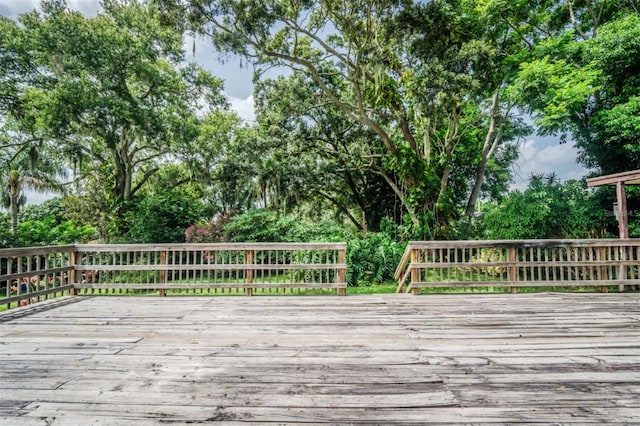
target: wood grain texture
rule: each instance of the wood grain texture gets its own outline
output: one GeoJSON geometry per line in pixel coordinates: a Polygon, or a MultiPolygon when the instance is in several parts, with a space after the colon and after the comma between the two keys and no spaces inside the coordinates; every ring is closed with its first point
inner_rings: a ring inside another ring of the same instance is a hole
{"type": "Polygon", "coordinates": [[[430,424],[535,423],[572,424],[640,422],[640,294],[558,294],[540,293],[511,295],[438,295],[430,296],[388,295],[336,297],[170,297],[74,297],[52,300],[0,314],[0,424],[14,425],[69,424],[147,425],[158,424],[253,423],[296,424],[430,424]]]}

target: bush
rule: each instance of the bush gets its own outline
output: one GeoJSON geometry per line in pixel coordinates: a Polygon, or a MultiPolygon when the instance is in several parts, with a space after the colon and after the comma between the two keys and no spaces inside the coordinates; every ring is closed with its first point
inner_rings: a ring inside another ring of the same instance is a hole
{"type": "Polygon", "coordinates": [[[599,206],[597,202],[587,190],[584,182],[571,181],[561,184],[552,175],[547,177],[543,176],[533,176],[528,188],[523,192],[516,191],[511,193],[500,205],[490,208],[484,217],[484,223],[486,227],[486,235],[488,239],[543,239],[566,238],[587,238],[600,235],[606,227],[607,218],[606,213],[599,206]]]}
{"type": "Polygon", "coordinates": [[[374,234],[368,234],[350,239],[347,246],[347,282],[349,286],[378,284],[391,281],[394,279],[393,275],[406,247],[406,243],[394,241],[390,236],[385,233],[376,233],[374,234]]]}
{"type": "Polygon", "coordinates": [[[204,208],[199,200],[175,191],[161,195],[150,195],[138,200],[134,207],[126,216],[126,221],[129,229],[127,239],[133,242],[144,243],[180,243],[185,242],[185,228],[196,221],[202,216],[204,208]]]}
{"type": "Polygon", "coordinates": [[[292,216],[281,216],[275,211],[263,209],[253,210],[246,213],[234,216],[228,223],[223,226],[223,230],[227,240],[234,242],[278,242],[291,241],[295,221],[292,216]]]}
{"type": "Polygon", "coordinates": [[[200,221],[188,227],[185,231],[185,238],[187,243],[214,243],[227,241],[227,237],[224,233],[223,229],[224,225],[230,222],[233,213],[224,215],[219,214],[210,221],[200,221]]]}
{"type": "Polygon", "coordinates": [[[197,222],[185,231],[187,242],[219,242],[223,241],[240,242],[338,242],[347,241],[347,281],[349,286],[377,284],[392,281],[396,267],[406,247],[406,243],[397,242],[390,234],[394,229],[389,228],[387,232],[361,234],[354,233],[354,229],[328,220],[314,223],[292,215],[279,215],[274,211],[260,209],[233,216],[220,216],[209,222],[197,222]]]}
{"type": "Polygon", "coordinates": [[[66,213],[62,198],[53,198],[43,202],[43,203],[35,205],[28,205],[21,208],[18,215],[19,222],[32,221],[41,221],[50,217],[54,218],[57,224],[69,219],[65,214],[66,213]]]}
{"type": "Polygon", "coordinates": [[[95,229],[87,225],[77,225],[72,221],[64,221],[57,223],[55,216],[50,216],[42,220],[30,220],[23,222],[18,226],[17,239],[17,245],[25,247],[39,246],[60,245],[76,243],[86,243],[95,237],[95,229]]]}

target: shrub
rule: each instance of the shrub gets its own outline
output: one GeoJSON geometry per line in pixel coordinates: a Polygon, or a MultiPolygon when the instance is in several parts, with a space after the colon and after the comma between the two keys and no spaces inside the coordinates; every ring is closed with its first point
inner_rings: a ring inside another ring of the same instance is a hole
{"type": "Polygon", "coordinates": [[[93,227],[86,225],[77,225],[72,221],[64,221],[57,223],[54,216],[50,216],[42,220],[30,220],[23,222],[18,226],[17,239],[17,245],[26,247],[37,246],[59,245],[75,243],[85,243],[94,238],[96,232],[93,227]]]}
{"type": "Polygon", "coordinates": [[[230,222],[233,213],[223,215],[221,214],[216,215],[211,221],[199,221],[188,227],[185,231],[185,238],[187,243],[213,243],[227,241],[227,238],[223,230],[224,225],[230,222]]]}
{"type": "Polygon", "coordinates": [[[280,217],[276,211],[263,209],[249,211],[243,214],[237,215],[231,218],[230,222],[223,226],[224,233],[228,241],[237,242],[269,242],[290,241],[291,231],[295,224],[295,220],[290,216],[284,216],[280,217]]]}
{"type": "Polygon", "coordinates": [[[178,243],[185,242],[185,228],[200,218],[204,210],[201,201],[175,191],[161,195],[151,195],[140,199],[126,217],[129,230],[128,237],[130,241],[142,243],[178,243]]]}
{"type": "Polygon", "coordinates": [[[367,285],[384,283],[393,280],[393,275],[406,247],[406,243],[394,241],[390,236],[385,233],[374,233],[352,238],[348,241],[347,250],[347,282],[349,286],[367,285]]]}

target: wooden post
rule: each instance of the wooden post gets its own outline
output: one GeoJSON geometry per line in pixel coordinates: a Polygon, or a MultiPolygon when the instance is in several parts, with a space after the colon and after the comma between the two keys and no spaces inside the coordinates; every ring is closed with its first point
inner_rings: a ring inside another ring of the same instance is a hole
{"type": "MultiPolygon", "coordinates": [[[[254,259],[253,261],[254,255],[253,250],[245,250],[245,265],[253,265],[254,259]]],[[[246,284],[251,284],[253,281],[253,269],[245,269],[244,276],[246,284]]],[[[249,287],[245,287],[247,297],[248,296],[252,296],[253,292],[253,288],[249,287]]]]}
{"type": "MultiPolygon", "coordinates": [[[[73,247],[75,248],[69,252],[69,265],[73,268],[69,271],[68,280],[68,284],[73,285],[76,283],[76,278],[77,256],[77,248],[73,247]]],[[[69,291],[69,295],[74,296],[76,295],[76,290],[73,286],[69,291]]]]}
{"type": "Polygon", "coordinates": [[[509,265],[507,271],[507,277],[509,284],[513,284],[509,288],[511,293],[516,294],[518,289],[515,285],[518,280],[518,269],[516,264],[517,262],[517,251],[516,247],[508,247],[507,253],[508,261],[509,265]]]}
{"type": "MultiPolygon", "coordinates": [[[[420,270],[413,265],[417,264],[419,260],[418,255],[418,249],[414,248],[411,252],[411,258],[409,266],[407,267],[411,269],[411,281],[410,285],[412,294],[415,295],[419,295],[420,289],[416,287],[412,287],[413,283],[416,283],[420,281],[420,270]]],[[[428,277],[425,278],[428,279],[428,277]]]]}
{"type": "MultiPolygon", "coordinates": [[[[604,281],[609,279],[609,272],[607,266],[599,266],[598,279],[604,281]]],[[[607,261],[607,251],[605,247],[600,247],[598,251],[597,259],[599,262],[603,262],[607,261]]],[[[599,292],[607,292],[609,288],[605,285],[599,287],[599,292]]]]}
{"type": "Polygon", "coordinates": [[[617,196],[617,205],[619,216],[618,214],[619,234],[621,239],[625,239],[629,238],[628,223],[627,200],[626,196],[626,192],[624,182],[620,181],[616,182],[617,196]]]}
{"type": "MultiPolygon", "coordinates": [[[[616,184],[619,232],[620,239],[624,240],[629,238],[628,225],[628,220],[627,203],[626,192],[624,182],[618,181],[616,184]]],[[[626,247],[621,243],[619,250],[619,258],[620,262],[618,279],[624,282],[627,278],[627,269],[624,263],[627,259],[626,247]]],[[[619,284],[619,291],[621,292],[625,291],[625,284],[619,284]]]]}
{"type": "MultiPolygon", "coordinates": [[[[340,284],[346,283],[346,248],[342,248],[344,249],[339,249],[338,254],[338,258],[337,260],[339,264],[344,265],[340,267],[337,271],[337,282],[340,284]]],[[[337,296],[346,296],[346,288],[337,288],[337,296]]]]}
{"type": "MultiPolygon", "coordinates": [[[[167,264],[168,258],[168,254],[166,250],[163,250],[160,254],[160,266],[161,264],[162,268],[160,271],[160,283],[162,284],[166,284],[167,280],[167,270],[164,268],[167,264]]],[[[166,289],[162,287],[159,291],[159,296],[161,297],[165,297],[166,295],[166,289]]]]}
{"type": "MultiPolygon", "coordinates": [[[[628,276],[627,275],[627,268],[626,264],[627,256],[627,248],[621,240],[619,247],[619,263],[620,261],[618,279],[623,282],[627,280],[628,276]]],[[[621,292],[625,291],[625,285],[622,283],[618,285],[620,293],[621,292]]]]}
{"type": "MultiPolygon", "coordinates": [[[[9,257],[7,257],[7,274],[10,275],[13,273],[13,258],[9,257]]],[[[12,284],[11,280],[7,280],[6,283],[7,286],[6,291],[6,296],[7,298],[11,296],[12,288],[11,290],[12,284]]],[[[6,308],[7,310],[11,309],[11,304],[7,302],[6,308]]]]}

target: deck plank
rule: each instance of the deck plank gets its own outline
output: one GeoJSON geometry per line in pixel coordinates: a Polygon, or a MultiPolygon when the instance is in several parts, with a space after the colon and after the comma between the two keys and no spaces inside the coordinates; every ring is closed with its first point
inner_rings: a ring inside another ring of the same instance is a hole
{"type": "Polygon", "coordinates": [[[0,314],[0,424],[141,424],[245,423],[307,424],[312,423],[353,424],[550,423],[577,424],[609,422],[640,423],[640,294],[540,294],[509,295],[385,295],[336,297],[97,297],[83,296],[49,301],[0,314]]]}

